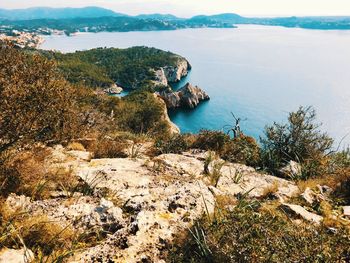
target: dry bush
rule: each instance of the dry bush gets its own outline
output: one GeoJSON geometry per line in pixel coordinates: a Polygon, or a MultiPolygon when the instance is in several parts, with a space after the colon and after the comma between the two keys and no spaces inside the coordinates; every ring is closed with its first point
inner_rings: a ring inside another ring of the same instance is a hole
{"type": "Polygon", "coordinates": [[[49,140],[60,141],[72,138],[80,135],[83,130],[77,112],[74,89],[58,74],[54,63],[47,60],[39,55],[33,54],[28,54],[22,51],[9,47],[4,47],[0,49],[0,106],[0,153],[12,148],[30,144],[35,141],[40,141],[45,142],[49,140]]]}
{"type": "Polygon", "coordinates": [[[274,181],[273,184],[270,185],[264,188],[260,198],[262,199],[269,198],[267,199],[271,199],[275,198],[275,194],[277,193],[278,189],[278,182],[276,181],[274,181]]]}
{"type": "Polygon", "coordinates": [[[299,179],[306,179],[312,177],[319,176],[323,174],[328,161],[328,155],[331,151],[333,145],[333,141],[327,134],[320,131],[320,125],[316,123],[315,124],[316,116],[315,110],[311,107],[301,107],[295,112],[291,112],[288,117],[288,122],[285,124],[281,124],[275,123],[271,126],[267,126],[265,130],[265,134],[264,138],[261,138],[262,148],[262,165],[272,173],[278,174],[279,169],[286,165],[291,160],[298,162],[302,165],[302,174],[299,179]]]}
{"type": "Polygon", "coordinates": [[[155,144],[157,154],[165,154],[170,153],[179,154],[189,149],[191,147],[190,146],[187,140],[187,135],[177,134],[176,134],[164,139],[158,139],[155,144]]]}
{"type": "Polygon", "coordinates": [[[127,156],[126,150],[127,146],[126,142],[124,140],[117,138],[113,140],[105,137],[104,138],[100,138],[98,139],[91,145],[87,148],[88,151],[93,153],[94,158],[126,158],[127,156]]]}
{"type": "Polygon", "coordinates": [[[45,216],[36,216],[34,217],[25,212],[11,209],[4,203],[0,210],[0,248],[2,247],[17,248],[25,246],[34,252],[37,257],[43,257],[57,254],[61,255],[71,248],[77,237],[77,235],[69,225],[64,226],[57,222],[50,220],[45,216]]]}
{"type": "Polygon", "coordinates": [[[230,138],[228,135],[220,131],[201,130],[197,136],[196,139],[192,145],[193,148],[196,148],[206,150],[211,150],[220,153],[223,151],[225,145],[229,142],[230,138]]]}
{"type": "Polygon", "coordinates": [[[169,135],[169,124],[165,121],[164,116],[165,113],[164,108],[160,102],[156,99],[152,93],[145,91],[139,90],[141,91],[135,91],[130,94],[124,98],[122,100],[115,108],[114,113],[116,117],[115,122],[119,130],[128,131],[137,134],[146,134],[153,137],[161,137],[163,138],[169,135]]]}

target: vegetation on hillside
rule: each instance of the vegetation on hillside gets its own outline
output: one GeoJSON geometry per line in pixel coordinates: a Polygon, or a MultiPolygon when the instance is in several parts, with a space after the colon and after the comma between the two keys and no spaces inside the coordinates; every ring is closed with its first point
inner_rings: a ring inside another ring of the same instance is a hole
{"type": "Polygon", "coordinates": [[[93,87],[105,87],[110,85],[116,83],[124,88],[131,89],[135,89],[139,88],[146,82],[155,78],[154,74],[154,70],[167,66],[175,66],[177,61],[180,57],[172,53],[153,48],[141,47],[126,48],[128,49],[106,48],[99,48],[86,51],[78,51],[74,53],[63,54],[58,52],[42,52],[45,56],[58,62],[58,66],[62,71],[67,80],[73,83],[79,83],[93,87]]]}
{"type": "Polygon", "coordinates": [[[348,262],[350,255],[350,240],[349,229],[341,228],[334,232],[322,226],[315,226],[303,223],[297,224],[291,221],[289,217],[278,208],[273,201],[263,202],[245,200],[243,196],[231,209],[223,204],[217,204],[215,215],[204,216],[202,220],[196,222],[187,235],[180,238],[168,257],[168,262],[201,262],[205,263],[236,262],[348,262]]]}

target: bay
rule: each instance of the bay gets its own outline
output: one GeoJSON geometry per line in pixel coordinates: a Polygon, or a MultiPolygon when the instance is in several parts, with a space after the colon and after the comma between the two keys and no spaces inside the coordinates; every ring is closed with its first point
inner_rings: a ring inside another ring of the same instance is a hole
{"type": "MultiPolygon", "coordinates": [[[[264,126],[273,122],[286,120],[288,112],[295,110],[300,106],[312,105],[318,113],[318,121],[323,123],[322,129],[339,141],[350,132],[350,31],[332,31],[248,25],[240,25],[235,29],[189,29],[172,31],[83,33],[72,37],[62,36],[48,36],[42,48],[59,50],[63,52],[70,52],[98,47],[112,47],[125,48],[133,46],[149,46],[171,51],[187,58],[193,66],[191,73],[174,88],[177,88],[188,81],[206,90],[212,100],[203,103],[194,110],[179,110],[170,112],[170,117],[180,128],[182,132],[197,132],[201,129],[223,129],[223,126],[234,122],[230,112],[246,120],[240,124],[244,132],[256,138],[262,135],[264,126]]],[[[350,144],[349,136],[344,139],[342,145],[350,144]]]]}

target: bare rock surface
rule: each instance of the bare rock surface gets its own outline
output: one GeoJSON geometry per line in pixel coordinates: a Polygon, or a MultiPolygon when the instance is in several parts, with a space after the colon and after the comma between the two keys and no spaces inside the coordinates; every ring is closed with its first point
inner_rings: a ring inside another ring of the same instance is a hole
{"type": "Polygon", "coordinates": [[[301,176],[302,172],[302,168],[300,164],[294,161],[290,161],[286,166],[281,169],[280,168],[280,173],[286,177],[289,178],[297,178],[301,176]]]}
{"type": "Polygon", "coordinates": [[[164,73],[168,82],[174,82],[172,83],[178,82],[182,79],[180,78],[187,76],[188,73],[191,68],[191,66],[187,60],[181,57],[179,57],[176,62],[175,66],[168,66],[163,68],[164,73]]]}
{"type": "Polygon", "coordinates": [[[343,215],[349,218],[350,218],[350,206],[344,206],[342,207],[343,211],[343,215]]]}
{"type": "Polygon", "coordinates": [[[31,250],[22,248],[23,249],[11,249],[5,248],[0,251],[0,263],[28,263],[32,262],[33,258],[33,253],[31,250]]]}
{"type": "Polygon", "coordinates": [[[32,215],[44,215],[63,226],[70,226],[83,233],[93,230],[106,233],[104,239],[95,246],[77,252],[68,262],[164,262],[165,257],[164,253],[179,233],[191,227],[194,221],[202,217],[205,213],[214,211],[217,196],[227,196],[235,200],[235,195],[248,192],[250,197],[260,197],[267,187],[277,186],[276,192],[283,199],[293,196],[298,190],[295,184],[286,180],[257,172],[252,168],[244,165],[229,163],[218,158],[209,165],[209,174],[204,174],[204,163],[209,153],[204,151],[193,150],[180,154],[165,154],[152,158],[143,155],[132,158],[94,159],[86,158],[88,153],[67,151],[63,147],[57,146],[51,149],[51,153],[46,162],[49,169],[54,169],[60,166],[67,167],[78,177],[90,187],[93,193],[85,195],[79,192],[68,194],[57,192],[53,193],[54,198],[36,201],[31,201],[29,197],[10,195],[5,203],[13,209],[26,211],[32,215]],[[213,185],[210,178],[215,171],[217,162],[221,163],[217,184],[213,185]]]}
{"type": "Polygon", "coordinates": [[[174,92],[170,90],[165,90],[159,93],[159,95],[165,102],[168,108],[177,108],[181,107],[190,108],[194,108],[202,101],[209,100],[210,98],[206,92],[197,86],[194,86],[189,83],[188,83],[180,89],[178,91],[174,92]]]}
{"type": "Polygon", "coordinates": [[[223,192],[229,193],[233,195],[240,193],[249,193],[249,196],[258,198],[262,196],[265,190],[265,189],[273,187],[275,184],[277,187],[276,194],[281,198],[290,197],[294,196],[299,192],[298,187],[294,183],[280,178],[265,174],[257,173],[253,168],[238,164],[227,163],[223,166],[222,171],[222,175],[219,180],[217,188],[223,192]]]}
{"type": "Polygon", "coordinates": [[[281,208],[288,213],[304,219],[317,225],[319,225],[323,219],[323,217],[314,213],[312,213],[308,211],[303,207],[299,205],[285,203],[281,205],[281,208]]]}
{"type": "Polygon", "coordinates": [[[164,111],[162,118],[168,123],[170,129],[170,133],[173,134],[179,134],[180,132],[180,130],[178,126],[170,120],[168,113],[167,106],[165,102],[162,98],[158,97],[158,95],[156,94],[154,94],[155,97],[158,101],[163,107],[164,111]]]}

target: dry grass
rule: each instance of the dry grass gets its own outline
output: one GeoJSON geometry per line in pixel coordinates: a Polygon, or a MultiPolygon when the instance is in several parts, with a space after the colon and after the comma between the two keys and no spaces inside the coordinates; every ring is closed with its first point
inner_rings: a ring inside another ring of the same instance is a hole
{"type": "Polygon", "coordinates": [[[94,158],[100,159],[101,158],[123,158],[127,157],[125,150],[127,146],[126,142],[118,138],[114,140],[105,138],[101,138],[92,143],[89,148],[87,148],[88,151],[93,153],[94,158]]]}
{"type": "Polygon", "coordinates": [[[48,169],[45,164],[45,160],[49,155],[51,151],[46,148],[37,148],[31,151],[21,152],[11,160],[7,161],[0,171],[0,179],[3,178],[3,182],[0,188],[2,197],[6,197],[9,193],[14,193],[18,195],[25,195],[34,200],[41,200],[50,198],[52,191],[61,191],[72,192],[80,183],[79,178],[74,175],[71,170],[64,168],[48,169]]]}
{"type": "Polygon", "coordinates": [[[85,148],[81,143],[77,142],[71,142],[71,144],[70,142],[66,148],[69,150],[84,151],[85,151],[85,148]]]}
{"type": "Polygon", "coordinates": [[[273,199],[278,190],[278,182],[276,181],[275,180],[272,184],[264,188],[262,193],[261,195],[261,199],[267,199],[265,198],[272,199],[273,199]]]}
{"type": "Polygon", "coordinates": [[[57,253],[69,248],[76,237],[76,233],[72,230],[70,226],[64,226],[58,222],[50,220],[45,216],[33,216],[23,211],[10,209],[6,204],[3,204],[0,213],[0,247],[11,247],[15,248],[22,247],[26,247],[32,250],[37,255],[47,256],[52,254],[53,252],[57,253]]]}
{"type": "Polygon", "coordinates": [[[277,203],[272,201],[267,203],[267,205],[250,201],[243,202],[238,200],[238,204],[234,208],[221,213],[223,217],[216,217],[212,218],[204,217],[194,225],[192,229],[188,232],[187,239],[182,236],[182,243],[178,243],[168,257],[168,262],[201,262],[205,263],[224,262],[346,262],[350,255],[350,235],[346,229],[340,229],[336,232],[332,233],[326,228],[322,226],[318,227],[307,224],[296,225],[284,214],[276,208],[277,203]]]}

